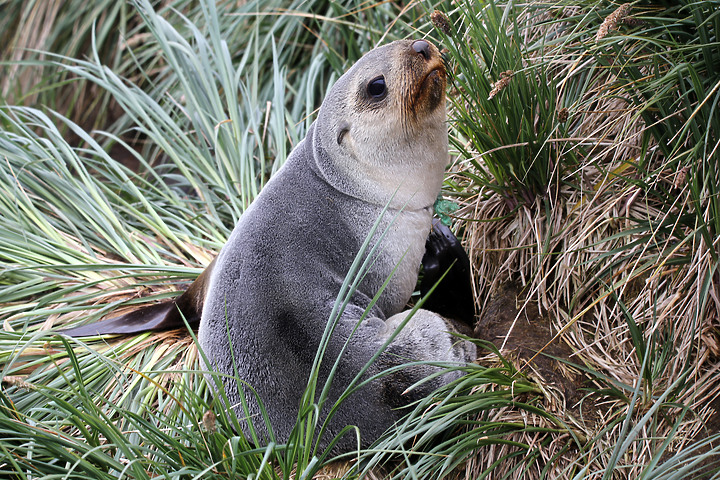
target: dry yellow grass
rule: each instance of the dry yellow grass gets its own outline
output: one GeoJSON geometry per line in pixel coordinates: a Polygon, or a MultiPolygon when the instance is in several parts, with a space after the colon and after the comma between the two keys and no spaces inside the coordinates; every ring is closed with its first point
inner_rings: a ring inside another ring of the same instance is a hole
{"type": "MultiPolygon", "coordinates": [[[[685,178],[688,169],[661,172],[654,182],[676,195],[675,205],[661,204],[633,181],[642,175],[635,166],[643,151],[642,141],[646,128],[636,108],[620,97],[615,76],[608,71],[598,70],[586,96],[572,108],[562,108],[564,121],[577,122],[575,137],[563,145],[586,148],[585,160],[572,172],[583,190],[561,186],[551,194],[513,210],[505,200],[484,189],[462,203],[456,224],[465,228],[464,241],[473,261],[477,303],[480,313],[492,303],[493,296],[510,282],[522,288],[517,319],[504,339],[528,326],[523,317],[531,304],[537,306],[556,334],[550,343],[567,345],[573,353],[568,360],[594,372],[596,389],[611,384],[623,385],[628,398],[641,381],[642,386],[630,420],[635,424],[655,406],[659,395],[682,384],[676,404],[689,406],[690,412],[667,405],[656,422],[644,424],[618,464],[618,473],[611,478],[636,478],[655,457],[664,438],[672,438],[668,451],[677,453],[692,442],[718,432],[720,383],[719,342],[720,283],[712,250],[718,251],[720,238],[711,246],[695,242],[668,242],[664,232],[638,228],[638,220],[685,229],[680,233],[691,238],[689,229],[679,226],[678,217],[693,208],[691,192],[685,178]],[[646,352],[637,352],[628,318],[639,326],[645,340],[660,349],[672,339],[673,348],[663,356],[655,349],[646,367],[654,372],[643,375],[642,358],[646,352]],[[706,295],[703,290],[703,279],[712,279],[706,295]]],[[[580,405],[570,404],[547,385],[542,400],[543,408],[574,428],[587,440],[582,453],[569,445],[567,436],[555,436],[543,444],[537,435],[513,434],[514,441],[537,446],[540,459],[530,471],[512,471],[523,459],[509,460],[489,478],[564,478],[572,462],[591,465],[587,478],[600,478],[616,444],[623,441],[622,422],[617,422],[628,410],[629,399],[605,394],[587,396],[583,402],[591,416],[579,415],[580,405]]],[[[512,452],[512,446],[479,449],[476,458],[467,465],[466,478],[474,478],[502,454],[512,452]]],[[[584,67],[588,57],[568,55],[549,58],[560,79],[571,76],[584,67]]],[[[497,413],[504,419],[542,427],[547,420],[511,410],[497,413]]],[[[597,33],[600,40],[629,13],[624,5],[607,19],[607,25],[597,33]]],[[[526,371],[540,386],[548,379],[537,378],[524,360],[514,359],[517,368],[526,371]]],[[[664,157],[652,154],[646,170],[663,169],[664,157]]],[[[473,167],[467,162],[454,165],[458,185],[465,181],[462,171],[473,167]]],[[[546,29],[526,30],[526,43],[548,33],[546,29]]],[[[475,152],[477,162],[485,162],[485,152],[475,152]]],[[[500,352],[513,360],[513,350],[505,349],[500,352]]]]}

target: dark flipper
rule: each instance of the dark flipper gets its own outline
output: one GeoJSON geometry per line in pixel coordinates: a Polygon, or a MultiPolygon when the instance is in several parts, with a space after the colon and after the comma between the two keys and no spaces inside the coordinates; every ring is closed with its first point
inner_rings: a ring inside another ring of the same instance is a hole
{"type": "Polygon", "coordinates": [[[441,220],[433,219],[432,228],[426,242],[426,251],[422,260],[423,270],[423,276],[420,286],[421,293],[424,297],[445,273],[445,276],[425,302],[423,308],[434,312],[447,318],[461,322],[472,329],[475,321],[475,307],[470,270],[470,262],[467,254],[459,241],[448,227],[442,224],[441,220]]]}
{"type": "Polygon", "coordinates": [[[202,312],[205,294],[210,274],[214,266],[214,260],[189,287],[189,288],[175,299],[143,307],[123,315],[98,322],[62,330],[58,332],[69,336],[76,337],[110,334],[128,334],[184,327],[186,322],[192,326],[199,323],[202,312]]]}

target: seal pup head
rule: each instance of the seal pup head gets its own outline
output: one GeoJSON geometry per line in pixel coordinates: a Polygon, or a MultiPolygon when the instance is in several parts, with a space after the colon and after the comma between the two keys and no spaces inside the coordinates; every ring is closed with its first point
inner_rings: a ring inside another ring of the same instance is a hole
{"type": "Polygon", "coordinates": [[[328,182],[342,192],[368,202],[413,210],[432,206],[440,188],[448,156],[448,148],[445,103],[446,71],[442,58],[437,48],[426,40],[402,40],[374,49],[366,54],[336,82],[326,97],[319,112],[313,137],[313,148],[317,167],[328,182]]]}

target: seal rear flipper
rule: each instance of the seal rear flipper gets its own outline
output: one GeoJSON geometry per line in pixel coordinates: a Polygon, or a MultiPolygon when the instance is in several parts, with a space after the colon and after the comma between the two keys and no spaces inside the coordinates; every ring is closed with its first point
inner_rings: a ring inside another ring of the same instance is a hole
{"type": "Polygon", "coordinates": [[[449,319],[455,320],[463,323],[473,329],[475,320],[475,304],[472,289],[472,283],[469,258],[462,245],[449,228],[438,219],[433,218],[432,228],[426,242],[426,251],[422,259],[423,271],[423,277],[420,286],[421,295],[425,296],[442,277],[442,280],[424,303],[423,308],[429,310],[449,319]]]}
{"type": "Polygon", "coordinates": [[[112,334],[130,334],[184,327],[186,323],[192,326],[198,325],[201,317],[208,280],[215,263],[214,259],[210,264],[189,287],[189,288],[175,299],[156,304],[145,306],[122,315],[98,322],[62,330],[58,332],[69,336],[76,337],[112,334]]]}
{"type": "Polygon", "coordinates": [[[125,334],[138,333],[146,331],[166,329],[178,327],[184,324],[175,300],[171,300],[162,303],[146,306],[122,315],[98,322],[67,329],[57,332],[74,337],[91,336],[109,334],[125,334]]]}

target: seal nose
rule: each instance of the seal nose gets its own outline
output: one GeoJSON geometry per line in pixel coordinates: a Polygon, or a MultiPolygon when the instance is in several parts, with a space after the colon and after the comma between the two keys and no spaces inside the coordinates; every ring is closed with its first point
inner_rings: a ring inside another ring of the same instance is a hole
{"type": "Polygon", "coordinates": [[[430,59],[430,45],[428,41],[422,40],[417,40],[412,43],[412,47],[414,51],[422,55],[426,61],[430,59]]]}

